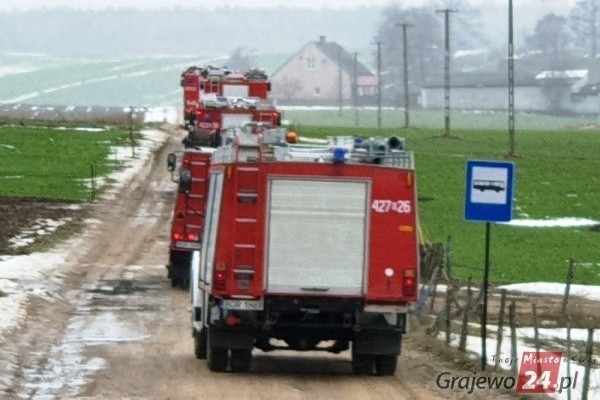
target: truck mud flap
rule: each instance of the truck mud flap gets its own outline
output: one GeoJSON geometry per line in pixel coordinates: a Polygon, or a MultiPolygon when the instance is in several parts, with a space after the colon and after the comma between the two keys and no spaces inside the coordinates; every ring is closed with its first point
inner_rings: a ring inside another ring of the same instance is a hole
{"type": "Polygon", "coordinates": [[[236,350],[252,349],[254,346],[253,333],[252,329],[244,327],[234,327],[214,325],[209,327],[211,340],[212,343],[215,347],[236,350]]]}
{"type": "Polygon", "coordinates": [[[354,353],[360,355],[399,355],[401,351],[401,341],[402,335],[399,330],[387,329],[375,329],[363,328],[358,332],[356,333],[353,343],[354,353]]]}

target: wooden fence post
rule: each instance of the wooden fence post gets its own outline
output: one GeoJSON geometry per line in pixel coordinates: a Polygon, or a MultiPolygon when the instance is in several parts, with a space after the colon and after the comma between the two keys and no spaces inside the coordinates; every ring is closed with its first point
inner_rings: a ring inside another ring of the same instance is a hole
{"type": "Polygon", "coordinates": [[[451,322],[451,308],[452,299],[454,295],[454,290],[452,287],[452,282],[448,281],[446,293],[445,316],[445,336],[446,344],[448,345],[450,344],[451,322]]]}
{"type": "Polygon", "coordinates": [[[466,343],[468,331],[468,326],[469,310],[472,299],[472,290],[471,286],[472,286],[471,278],[469,278],[468,284],[468,288],[467,299],[463,311],[463,315],[461,328],[460,339],[458,349],[463,352],[466,351],[466,343]]]}
{"type": "Polygon", "coordinates": [[[431,295],[430,310],[432,313],[434,310],[435,302],[437,291],[437,279],[434,280],[436,281],[434,281],[431,295]]]}
{"type": "MultiPolygon", "coordinates": [[[[516,307],[515,302],[513,299],[509,308],[509,322],[511,334],[511,359],[516,361],[517,357],[517,348],[516,325],[516,307]]],[[[512,365],[512,371],[515,376],[517,375],[517,364],[515,361],[512,365]]]]}
{"type": "Polygon", "coordinates": [[[90,182],[90,186],[91,192],[90,194],[91,202],[94,202],[95,198],[96,183],[95,170],[94,165],[90,163],[90,175],[91,177],[90,182]]]}
{"type": "Polygon", "coordinates": [[[569,261],[568,271],[567,275],[566,280],[565,292],[562,304],[562,315],[565,316],[567,312],[567,308],[570,294],[570,286],[572,282],[574,277],[575,267],[575,262],[573,258],[570,258],[569,261]]]}
{"type": "MultiPolygon", "coordinates": [[[[541,348],[539,337],[538,321],[537,314],[537,307],[536,303],[532,303],[532,323],[534,331],[534,343],[536,351],[536,358],[539,359],[540,348],[541,348]]],[[[537,377],[541,376],[541,364],[537,362],[537,377]]]]}
{"type": "MultiPolygon", "coordinates": [[[[496,360],[498,360],[500,356],[502,342],[503,338],[504,316],[505,311],[506,293],[506,289],[502,289],[501,292],[500,307],[498,319],[497,341],[496,348],[496,360]]],[[[499,364],[497,361],[494,366],[494,370],[497,370],[499,364]]]]}
{"type": "Polygon", "coordinates": [[[590,380],[590,369],[592,361],[593,353],[593,339],[594,329],[589,328],[588,331],[588,337],[586,345],[585,354],[585,369],[583,385],[582,391],[582,395],[581,400],[588,400],[588,395],[590,380]]]}
{"type": "Polygon", "coordinates": [[[451,236],[448,236],[447,239],[445,253],[444,251],[445,259],[445,265],[446,277],[448,280],[452,276],[451,265],[451,250],[452,252],[451,243],[451,236]]]}
{"type": "MultiPolygon", "coordinates": [[[[571,324],[570,317],[567,323],[566,353],[567,365],[567,377],[571,378],[570,377],[571,367],[570,369],[571,361],[571,324]]],[[[571,384],[567,389],[567,400],[571,400],[571,384]]]]}

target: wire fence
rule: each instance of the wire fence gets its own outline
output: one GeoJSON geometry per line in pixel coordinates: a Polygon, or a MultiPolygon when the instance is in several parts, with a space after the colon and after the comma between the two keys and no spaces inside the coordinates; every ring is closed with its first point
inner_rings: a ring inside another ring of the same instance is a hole
{"type": "Polygon", "coordinates": [[[598,357],[600,334],[597,325],[597,302],[572,296],[572,285],[577,276],[577,262],[572,258],[565,267],[565,289],[562,295],[532,295],[490,287],[488,302],[490,323],[482,330],[483,302],[483,287],[473,283],[472,279],[463,280],[455,279],[451,271],[458,269],[473,271],[473,277],[483,273],[483,268],[452,264],[449,254],[451,250],[450,240],[443,244],[428,244],[421,247],[422,262],[421,269],[423,285],[419,302],[413,308],[413,314],[426,323],[426,333],[475,358],[482,357],[483,337],[489,351],[482,361],[482,369],[512,376],[518,393],[546,393],[565,399],[578,398],[585,399],[600,398],[600,361],[598,357]],[[551,369],[547,364],[539,363],[532,367],[526,363],[529,357],[538,360],[550,355],[560,355],[561,362],[551,369]]]}

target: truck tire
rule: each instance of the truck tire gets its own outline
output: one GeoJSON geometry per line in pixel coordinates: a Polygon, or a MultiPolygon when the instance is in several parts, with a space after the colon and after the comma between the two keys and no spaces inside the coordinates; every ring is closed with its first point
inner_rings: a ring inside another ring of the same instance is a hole
{"type": "Polygon", "coordinates": [[[365,354],[356,354],[353,345],[352,354],[352,370],[354,374],[365,375],[369,375],[373,373],[374,363],[375,360],[373,356],[365,354]]]}
{"type": "Polygon", "coordinates": [[[228,364],[229,359],[228,354],[228,349],[215,347],[211,342],[210,337],[210,330],[207,335],[207,358],[209,370],[215,372],[222,372],[226,371],[228,364]]]}
{"type": "Polygon", "coordinates": [[[231,367],[233,372],[246,372],[250,370],[252,359],[252,350],[241,349],[243,350],[231,350],[231,367]]]}
{"type": "Polygon", "coordinates": [[[397,363],[397,356],[393,355],[378,355],[375,360],[375,367],[377,375],[385,376],[394,375],[396,369],[397,363]]]}
{"type": "Polygon", "coordinates": [[[205,328],[199,331],[194,333],[194,350],[196,358],[201,359],[207,359],[207,333],[206,335],[207,329],[205,328]]]}

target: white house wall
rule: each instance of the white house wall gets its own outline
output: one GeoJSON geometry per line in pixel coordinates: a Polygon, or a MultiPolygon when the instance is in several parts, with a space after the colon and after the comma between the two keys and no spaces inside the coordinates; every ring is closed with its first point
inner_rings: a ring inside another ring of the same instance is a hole
{"type": "MultiPolygon", "coordinates": [[[[309,44],[302,49],[279,70],[272,77],[272,96],[278,101],[295,100],[319,101],[326,100],[339,100],[339,69],[336,64],[323,53],[314,44],[309,44]],[[300,83],[290,91],[288,86],[294,82],[300,83]],[[309,65],[309,60],[313,60],[314,64],[309,65]]],[[[342,99],[350,99],[351,77],[343,71],[342,76],[342,99]]]]}
{"type": "MultiPolygon", "coordinates": [[[[508,89],[504,87],[490,87],[466,88],[456,87],[451,89],[450,96],[450,104],[452,109],[477,110],[508,110],[508,89]]],[[[515,106],[517,110],[547,112],[549,108],[549,102],[541,86],[522,86],[515,88],[515,106]]],[[[585,98],[580,102],[573,102],[567,93],[560,104],[565,110],[580,114],[596,114],[600,112],[600,96],[590,96],[585,98]]],[[[421,90],[420,105],[426,109],[444,109],[444,88],[425,88],[421,90]]]]}

